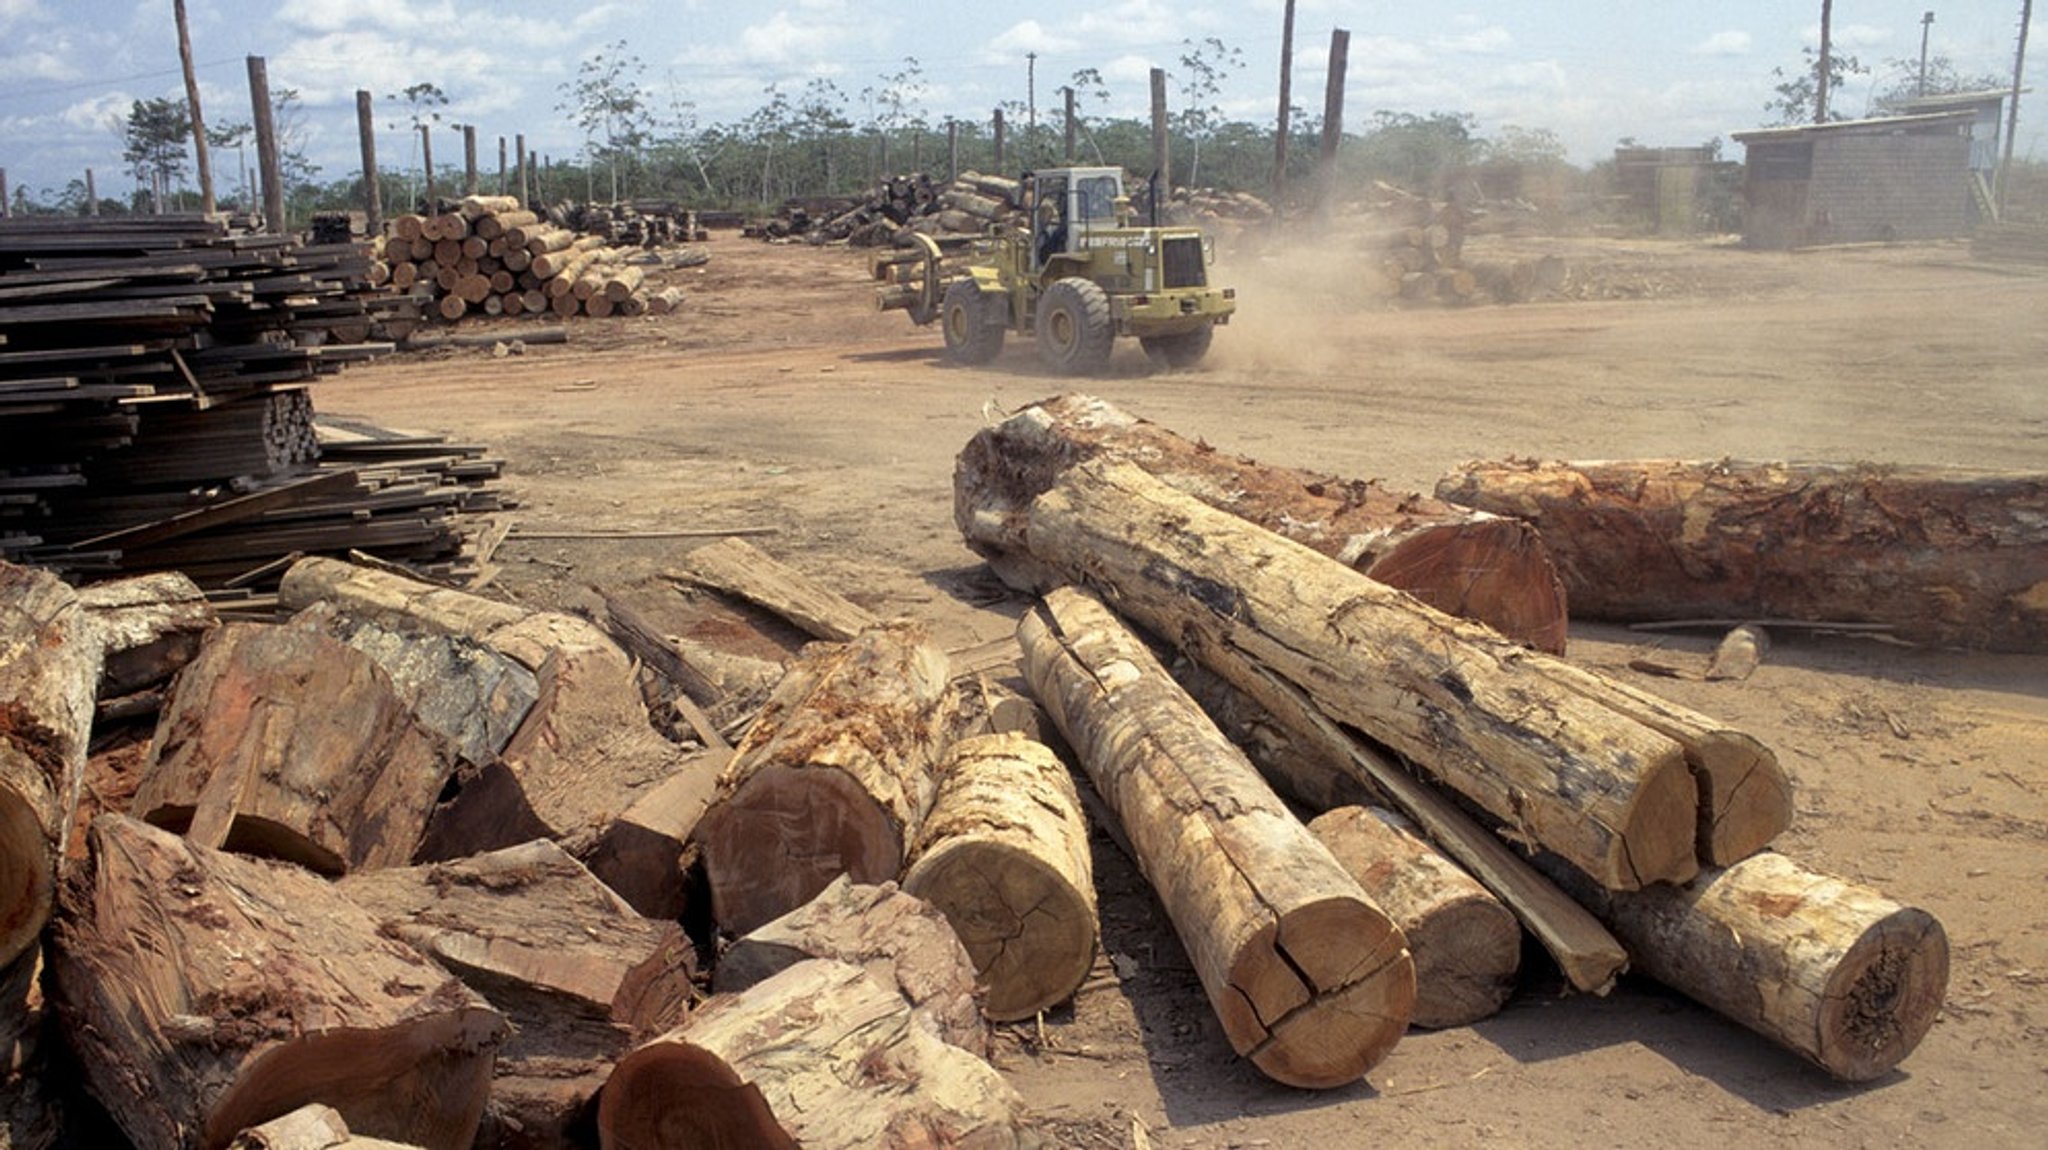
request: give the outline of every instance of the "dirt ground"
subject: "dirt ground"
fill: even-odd
[[[1096,843],[1105,953],[1073,1007],[1001,1032],[997,1062],[1066,1147],[1383,1146],[2040,1146],[2048,1103],[2048,656],[1987,656],[1785,632],[1748,682],[1696,683],[1640,677],[1625,664],[1648,649],[1705,653],[1717,636],[1574,624],[1570,656],[1750,730],[1775,748],[1798,786],[1797,823],[1778,845],[1793,856],[1934,912],[1952,940],[1952,970],[1945,1012],[1916,1053],[1887,1079],[1851,1088],[1678,996],[1631,979],[1606,999],[1572,996],[1539,960],[1504,1013],[1475,1027],[1411,1034],[1363,1083],[1325,1093],[1284,1089],[1233,1056],[1155,899],[1112,844]],[[1517,239],[1513,246],[1567,255],[1580,299],[1511,307],[1400,311],[1365,287],[1340,242],[1306,253],[1230,244],[1218,276],[1240,288],[1241,310],[1200,370],[1156,375],[1135,347],[1120,348],[1109,376],[1078,385],[1189,436],[1262,459],[1424,490],[1460,460],[1506,456],[1791,458],[2042,469],[2048,453],[2048,277],[1972,265],[1961,244],[1763,255],[1712,242]],[[322,386],[319,410],[483,442],[506,461],[522,530],[637,531],[773,528],[755,542],[881,612],[919,615],[954,650],[1007,635],[1023,603],[1004,594],[960,542],[950,515],[952,456],[986,420],[1069,386],[1043,372],[1024,341],[984,370],[942,365],[937,332],[873,310],[863,254],[718,237],[709,266],[670,274],[690,295],[675,316],[574,323],[571,344],[498,359],[483,351],[393,357]],[[690,540],[510,541],[495,592],[536,605],[575,607],[661,570]]]

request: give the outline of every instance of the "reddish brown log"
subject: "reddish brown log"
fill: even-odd
[[[337,1108],[354,1131],[450,1150],[469,1147],[485,1103],[495,1053],[507,1030],[502,1016],[412,947],[380,934],[373,919],[306,870],[220,854],[119,815],[94,822],[90,865],[67,876],[49,948],[54,1003],[95,1096],[136,1146],[221,1147],[239,1131],[317,1100]]]
[[[2048,476],[1923,467],[1648,460],[1644,461],[1472,463],[1438,481],[1438,497],[1498,513],[1523,516],[1539,527],[1557,559],[1576,613],[1584,617],[1628,621],[1696,618],[1885,624],[1901,639],[2005,651],[2048,651]]]

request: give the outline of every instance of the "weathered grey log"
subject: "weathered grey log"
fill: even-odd
[[[740,992],[810,958],[830,959],[863,967],[881,983],[896,987],[944,1041],[984,1057],[988,1051],[988,1032],[982,1016],[974,963],[939,908],[891,884],[861,884],[842,874],[810,902],[730,943],[720,954],[712,987],[719,995]]]
[[[985,555],[1025,557],[1054,575],[1098,587],[1122,611],[1243,687],[1247,668],[1223,662],[1221,652],[1271,671],[1308,692],[1320,709],[1408,757],[1446,785],[1615,890],[1687,878],[1698,871],[1695,847],[1698,800],[1681,746],[1658,732],[1553,680],[1536,665],[1547,657],[1506,640],[1488,628],[1445,615],[1315,552],[1179,492],[1130,464],[1089,459],[1042,478],[1051,486],[979,487],[983,468],[956,471],[956,520],[971,545]]]
[[[193,658],[204,635],[218,624],[217,613],[193,580],[179,572],[163,572],[88,586],[79,592],[80,602],[91,615],[95,629],[106,645],[99,694],[103,699],[124,696],[165,681]]]
[[[239,858],[199,846],[135,820],[109,814],[91,825],[91,861],[66,880],[48,951],[53,1001],[94,1096],[136,1146],[222,1147],[238,1132],[316,1100],[335,1107],[356,1132],[453,1150],[470,1146],[486,1101],[495,1053],[507,1030],[502,1016],[416,949],[380,934],[374,921],[320,878],[295,866]]]
[[[1046,745],[1024,735],[1011,733],[973,737],[953,743],[937,768],[938,788],[903,882],[905,891],[933,904],[951,924],[987,987],[984,1010],[996,1022],[1028,1018],[1071,997],[1092,970],[1099,928],[1087,825],[1068,769]]]
[[[716,996],[683,1025],[622,1058],[599,1097],[598,1130],[603,1145],[621,1147],[729,1146],[779,1150],[917,1150],[941,1146],[1018,1150],[1037,1145],[1013,1089],[983,1059],[940,1040],[922,1023],[899,993],[857,966],[816,958],[800,963],[738,994]]]
[[[1279,799],[1148,652],[1098,600],[1076,589],[1054,589],[1018,626],[1028,677],[1128,839],[1141,870],[1159,894],[1234,1050],[1269,1076],[1288,1085],[1323,1089],[1355,1082],[1391,1050],[1408,1025],[1415,997],[1414,968],[1400,931]]]
[[[51,914],[58,872],[66,847],[83,779],[104,646],[73,591],[52,574],[0,562],[0,877],[0,968],[29,950]]]

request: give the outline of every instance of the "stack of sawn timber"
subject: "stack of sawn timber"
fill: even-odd
[[[1096,923],[1078,800],[1051,753],[1014,737],[965,739],[942,772],[913,783],[934,824],[835,824],[839,843],[872,829],[928,867],[858,885],[844,871],[731,945],[708,1002],[695,944],[681,929],[692,827],[745,800],[746,778],[777,788],[806,773],[852,818],[863,744],[881,767],[913,781],[951,732],[945,664],[911,623],[877,625],[852,605],[810,595],[808,620],[851,620],[860,634],[807,652],[737,746],[669,742],[650,726],[637,662],[595,626],[329,560],[306,560],[286,580],[287,624],[212,623],[190,585],[146,596],[121,583],[77,593],[45,574],[0,564],[0,701],[31,720],[0,732],[0,846],[31,899],[0,904],[0,1029],[23,1058],[0,1072],[6,1123],[61,1127],[63,1089],[83,1086],[136,1145],[224,1144],[239,1130],[321,1102],[355,1133],[429,1147],[562,1145],[599,1128],[607,1144],[629,1144],[679,1121],[714,1132],[710,1145],[911,1148],[933,1129],[991,1148],[1032,1145],[1017,1097],[988,1064],[975,957],[1021,948],[999,979],[1041,995],[1004,1001],[1026,1016],[1073,991],[1092,966]],[[183,639],[120,680],[164,691],[163,717],[129,788],[87,777],[86,747],[101,670],[174,633]],[[1025,931],[982,915],[983,932],[956,931],[940,907],[986,901],[990,862],[1001,861],[1040,908]],[[1035,779],[1027,800],[1043,822],[1012,834],[999,812],[1018,777]],[[1067,844],[1042,866],[1006,858],[1038,835]],[[82,1084],[51,1078],[59,1040],[86,1070]],[[49,973],[47,1004],[27,992],[38,954]],[[83,795],[100,804],[89,826],[74,814]],[[1029,945],[1035,931],[1065,944],[1059,954]]]
[[[1142,682],[1172,694],[1105,605],[1175,645],[1261,730],[1297,798],[1362,792],[1412,818],[1512,909],[1581,989],[1599,990],[1625,964],[1668,983],[1850,1081],[1880,1076],[1911,1052],[1939,1012],[1947,981],[1947,939],[1933,917],[1765,850],[1792,815],[1789,781],[1768,749],[1741,731],[1437,609],[1227,510],[1243,484],[1219,483],[1199,444],[1168,450],[1164,434],[1123,435],[1134,421],[1096,402],[1070,397],[1029,408],[974,437],[956,467],[956,519],[965,538],[1012,585],[1046,595],[1019,631],[1034,684],[1092,774],[1142,741],[1184,749],[1204,725],[1190,702],[1172,728],[1145,730],[1140,707],[1071,706],[1089,684],[1130,697]],[[1060,645],[1078,657],[1091,644],[1107,649],[1077,675],[1056,675]],[[1545,885],[1504,843],[1514,843],[1558,881]]]
[[[634,250],[615,246],[602,235],[576,233],[519,206],[516,197],[470,196],[433,215],[399,215],[376,244],[370,278],[421,301],[429,313],[451,322],[471,314],[494,316],[635,316],[650,310],[644,267],[627,262]]]

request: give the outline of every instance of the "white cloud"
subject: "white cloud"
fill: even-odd
[[[988,41],[984,55],[990,59],[1011,60],[1033,51],[1044,53],[1075,51],[1082,45],[1073,38],[1053,34],[1036,20],[1026,20],[1012,26]]]
[[[1832,28],[1832,38],[1835,45],[1851,49],[1866,49],[1885,46],[1894,40],[1892,29],[1860,24],[1849,24]],[[1816,30],[1816,42],[1819,35]]]
[[[81,74],[64,56],[47,49],[32,49],[15,55],[0,55],[0,74],[15,80],[67,81],[79,78]]]
[[[128,93],[117,91],[87,98],[72,104],[62,110],[58,117],[67,125],[77,130],[119,130],[119,125],[124,123],[135,97]]]
[[[1460,35],[1436,38],[1431,41],[1431,46],[1443,51],[1464,54],[1493,55],[1503,52],[1513,46],[1514,38],[1506,28],[1498,25],[1488,25]]]
[[[39,19],[44,15],[41,10],[39,0],[0,0],[0,30],[5,30],[20,22],[26,22],[32,19]]]
[[[1745,55],[1751,50],[1752,38],[1748,32],[1739,30],[1718,31],[1689,50],[1696,55],[1725,57]]]

